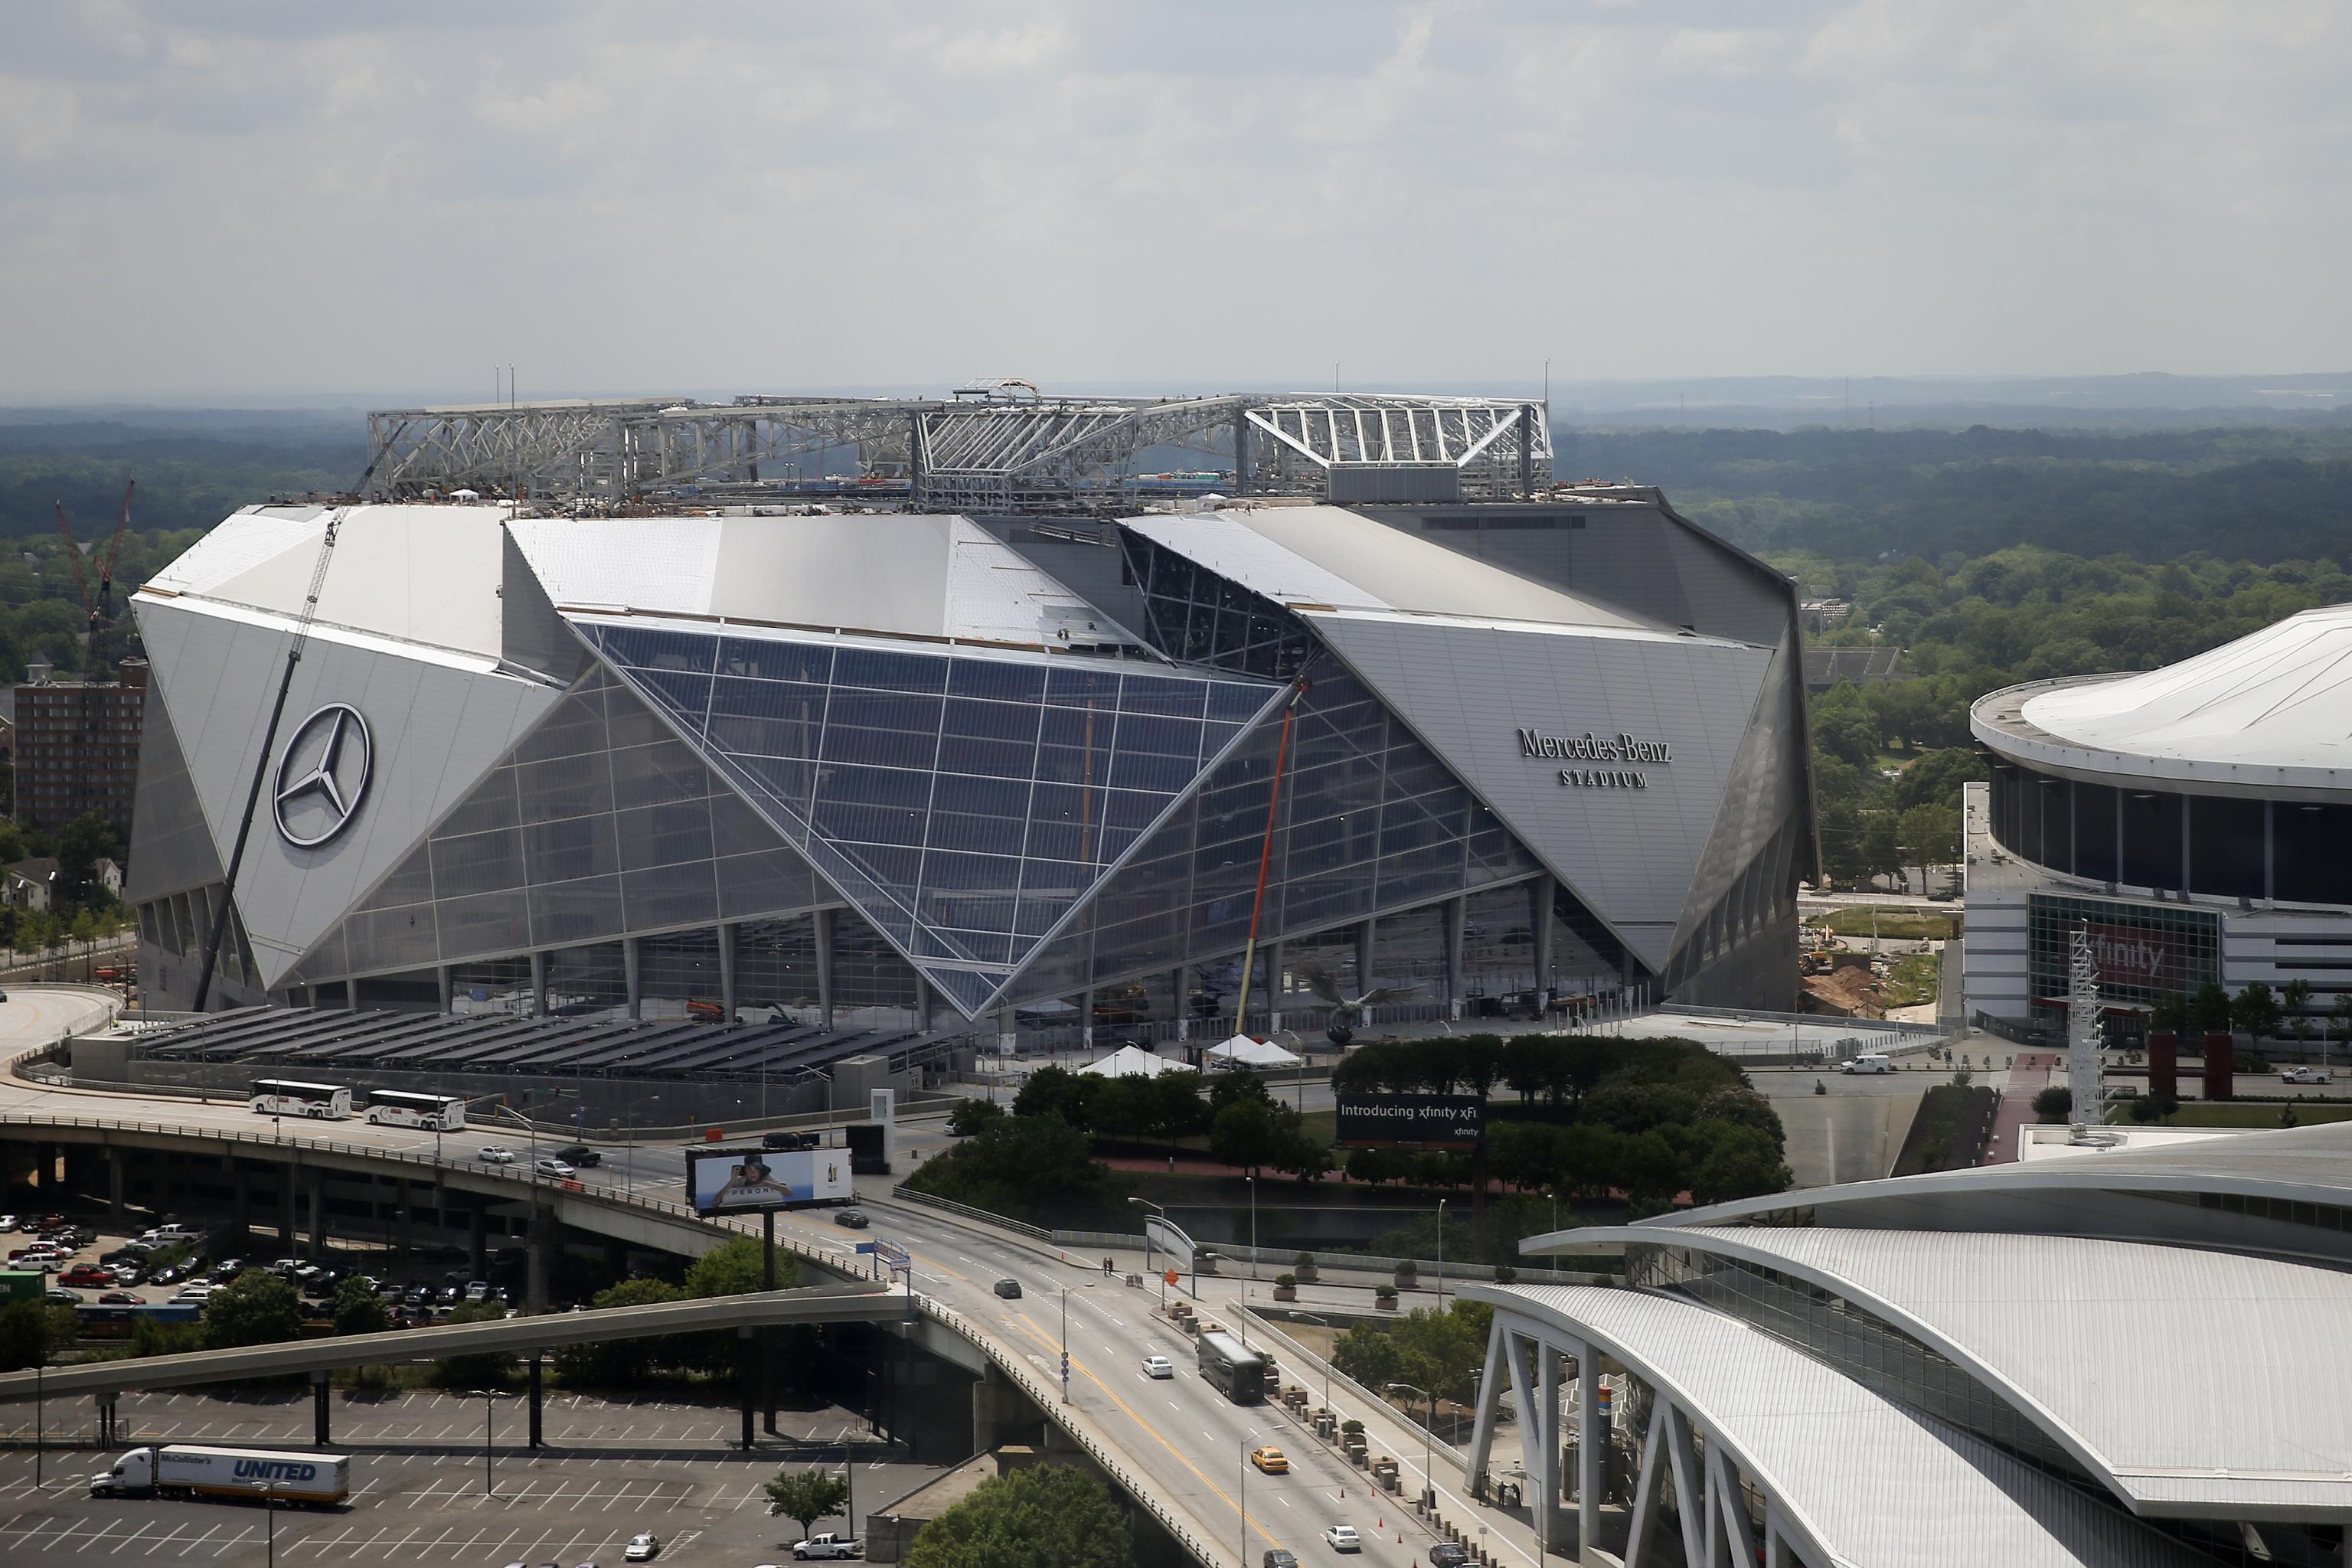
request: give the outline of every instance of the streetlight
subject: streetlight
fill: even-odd
[[[1444,1260],[1444,1226],[1446,1200],[1442,1198],[1438,1201],[1437,1215],[1436,1260],[1437,1310],[1441,1319],[1445,1310]]]
[[[493,1476],[492,1418],[496,1402],[513,1396],[504,1390],[475,1390],[467,1394],[464,1397],[482,1397],[485,1401],[485,1497],[495,1496]]]
[[[1324,1374],[1324,1391],[1322,1408],[1327,1412],[1332,1410],[1329,1396],[1330,1359],[1328,1354],[1322,1357]],[[1290,1321],[1312,1322],[1330,1331],[1333,1326],[1318,1315],[1294,1312],[1290,1316]]]
[[[1164,1205],[1131,1195],[1128,1200],[1130,1204],[1149,1208],[1160,1216],[1163,1223],[1167,1223]],[[1200,1299],[1197,1285],[1197,1261],[1187,1270],[1194,1300]],[[1147,1247],[1147,1267],[1152,1257],[1151,1238],[1147,1226],[1146,1234]],[[1162,1307],[1165,1308],[1165,1275],[1163,1270]]]
[[[45,1489],[43,1465],[45,1455],[45,1415],[44,1384],[46,1360],[36,1364],[36,1406],[37,1415],[36,1446],[36,1489]]]
[[[1246,1509],[1246,1477],[1251,1467],[1248,1444],[1254,1438],[1276,1428],[1273,1423],[1244,1434],[1240,1439],[1240,1477],[1237,1490],[1237,1505],[1240,1514],[1239,1568],[1247,1568],[1249,1558],[1247,1536],[1249,1528]]]
[[[1431,1391],[1405,1383],[1391,1382],[1385,1385],[1385,1391],[1392,1394],[1402,1389],[1423,1395],[1430,1401],[1430,1416],[1424,1429],[1425,1441],[1423,1501],[1424,1506],[1434,1506],[1433,1467],[1433,1429],[1435,1415],[1436,1396]]]
[[[247,1484],[264,1496],[267,1519],[267,1568],[274,1568],[274,1482],[267,1479],[251,1481]]]

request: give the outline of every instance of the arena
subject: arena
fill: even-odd
[[[2149,1005],[2217,983],[2233,994],[2258,981],[2280,991],[2299,978],[2311,988],[2304,1022],[2324,1029],[2339,996],[2352,993],[2352,788],[2347,790],[2347,689],[2341,665],[2352,644],[2352,605],[2308,610],[2182,663],[2147,673],[2043,681],[1990,693],[1973,707],[1972,729],[1994,763],[1991,784],[1969,786],[1965,986],[1970,1012],[2031,1028],[2060,1021],[2071,932],[2087,930],[2113,1024],[2126,1030]]]
[[[399,500],[251,506],[226,520],[134,599],[152,668],[131,872],[145,984],[154,1006],[281,1005],[776,1025],[1001,1041],[1055,1028],[1161,1039],[1233,1027],[1318,1029],[1373,989],[1393,1018],[1460,1017],[1596,992],[1743,1007],[1788,1007],[1794,994],[1795,885],[1817,866],[1791,585],[1636,486],[1553,484],[1540,409],[1511,405],[1477,427],[1460,399],[1219,407],[1194,423],[1223,442],[1224,495],[1154,496],[1125,468],[1098,484],[1084,459],[1017,455],[999,512],[944,504],[930,465],[877,466],[881,500],[811,500],[736,444],[685,492],[626,506],[561,493],[537,458],[520,505],[465,490],[496,469],[422,471],[410,447]],[[936,455],[966,411],[995,430],[1054,425],[1053,408],[997,404],[874,418]],[[1170,415],[1157,403],[1084,425],[1099,451],[1109,426]],[[948,500],[992,493],[968,454]],[[203,951],[225,899],[226,937],[208,987]]]

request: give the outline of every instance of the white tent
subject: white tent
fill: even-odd
[[[1217,1065],[1258,1068],[1297,1067],[1303,1058],[1277,1046],[1255,1040],[1245,1035],[1238,1035],[1204,1052],[1204,1060]]]
[[[1082,1073],[1108,1077],[1156,1077],[1171,1072],[1185,1072],[1196,1070],[1181,1063],[1171,1061],[1133,1046],[1127,1046],[1079,1069]]]

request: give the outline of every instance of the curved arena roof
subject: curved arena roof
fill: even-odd
[[[2200,655],[2151,672],[2035,682],[1996,691],[1978,700],[1971,711],[1971,729],[1982,742],[2017,760],[2078,774],[2116,774],[2191,783],[2212,790],[2293,788],[2340,791],[2352,782],[2352,604],[2307,610]]]

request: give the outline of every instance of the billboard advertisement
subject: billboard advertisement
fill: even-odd
[[[701,1214],[759,1211],[826,1201],[845,1201],[853,1196],[845,1149],[822,1149],[787,1152],[751,1148],[716,1149],[693,1146],[686,1151],[689,1194],[693,1207]]]
[[[1485,1101],[1478,1097],[1424,1094],[1340,1095],[1337,1098],[1337,1142],[1340,1146],[1468,1151],[1477,1147],[1483,1133]]]

